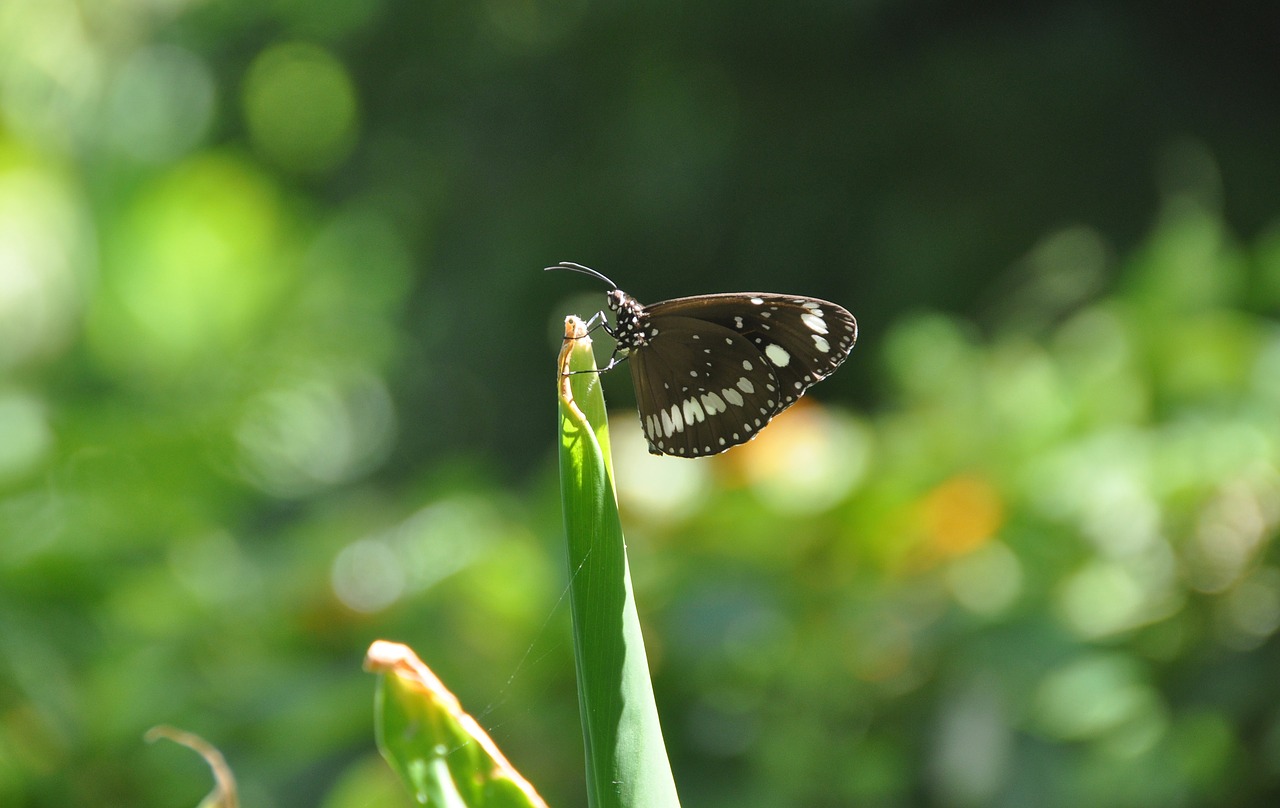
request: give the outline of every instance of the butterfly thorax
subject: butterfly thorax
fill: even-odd
[[[608,293],[608,305],[617,317],[612,336],[616,339],[620,351],[628,351],[646,345],[656,333],[649,327],[647,315],[642,304],[623,291],[615,289]]]

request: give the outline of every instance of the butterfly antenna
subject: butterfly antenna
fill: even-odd
[[[561,262],[554,266],[546,267],[543,271],[562,270],[572,271],[589,275],[603,281],[608,284],[614,289],[618,288],[617,284],[601,273],[589,267],[573,262]]]

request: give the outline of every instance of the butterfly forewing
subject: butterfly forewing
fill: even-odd
[[[735,293],[673,299],[645,308],[651,322],[670,316],[683,316],[716,323],[740,333],[768,359],[782,382],[782,400],[785,405],[793,402],[806,388],[834,372],[847,357],[856,341],[857,333],[856,319],[840,305],[819,299],[764,293]]]

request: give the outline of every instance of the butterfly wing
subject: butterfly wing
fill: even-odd
[[[815,298],[767,293],[732,293],[679,298],[645,307],[651,321],[656,324],[669,317],[686,317],[721,326],[745,338],[772,366],[780,383],[781,409],[795,401],[808,387],[832,374],[847,358],[857,339],[857,324],[852,314],[837,304]]]
[[[766,356],[746,335],[711,321],[690,317],[662,315],[648,319],[651,329],[657,331],[643,347],[634,351],[629,359],[641,422],[651,453],[689,457],[713,455],[751,439],[776,413],[786,406],[780,393],[782,383]]]

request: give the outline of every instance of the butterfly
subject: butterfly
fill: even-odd
[[[610,285],[606,302],[616,321],[610,325],[603,310],[590,319],[616,340],[615,352],[601,374],[629,359],[641,424],[651,454],[691,457],[711,456],[752,439],[772,418],[796,402],[808,387],[832,374],[845,360],[857,340],[857,320],[840,305],[811,297],[753,292],[699,295],[643,305],[602,274],[578,263],[562,262],[545,270],[567,270],[590,275]]]

